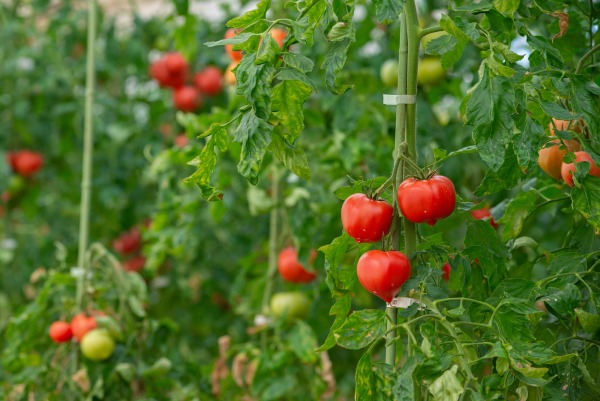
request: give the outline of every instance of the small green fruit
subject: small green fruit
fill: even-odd
[[[80,348],[83,355],[88,359],[94,361],[101,361],[107,359],[113,354],[115,347],[115,342],[106,329],[94,329],[85,334],[80,344]]]

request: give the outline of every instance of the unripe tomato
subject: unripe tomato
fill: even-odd
[[[101,361],[109,358],[113,354],[115,347],[115,342],[106,329],[94,329],[86,334],[81,341],[80,348],[83,355],[88,359],[94,361]]]
[[[227,85],[231,86],[235,86],[236,84],[236,76],[233,70],[238,66],[239,62],[232,62],[227,68],[224,75],[224,80]]]
[[[223,85],[221,71],[217,67],[213,66],[208,66],[199,73],[195,74],[194,78],[194,82],[196,87],[201,92],[205,94],[213,96],[218,94],[221,92]]]
[[[15,152],[11,152],[7,154],[7,160],[14,172],[26,178],[31,178],[40,170],[44,163],[43,157],[40,153],[29,150],[22,150]]]
[[[389,87],[396,87],[398,84],[398,74],[399,66],[398,61],[394,59],[386,60],[381,66],[380,71],[380,78],[383,84]]]
[[[133,227],[132,229],[122,234],[116,239],[113,242],[113,249],[117,252],[123,255],[130,254],[138,251],[141,245],[141,233],[137,227]]]
[[[287,247],[280,252],[278,256],[278,270],[282,278],[287,281],[293,283],[307,283],[313,281],[317,277],[315,273],[307,270],[299,261],[296,249],[292,247]],[[312,260],[316,256],[316,252],[312,251],[311,255]]]
[[[556,139],[549,142],[556,144],[552,146],[543,148],[538,151],[538,164],[543,171],[555,179],[561,179],[561,169],[564,157],[567,152],[562,146],[559,139]],[[565,140],[564,143],[571,152],[580,150],[580,144],[575,140]]]
[[[176,52],[172,52],[164,55],[164,62],[167,69],[170,75],[179,75],[183,74],[187,71],[188,65],[185,59],[180,53]]]
[[[442,81],[446,77],[446,73],[441,64],[441,59],[438,57],[426,57],[420,60],[417,75],[417,79],[419,84],[423,86],[432,86],[437,84]]]
[[[590,163],[590,169],[588,174],[593,176],[600,177],[600,167],[596,166],[592,158],[586,151],[580,151],[575,153],[576,158],[574,162],[579,163],[584,161]],[[574,163],[563,163],[561,169],[562,178],[569,186],[573,187],[573,176],[572,174],[576,171],[576,167]]]
[[[491,214],[490,208],[486,207],[483,207],[483,208],[475,210],[470,211],[470,214],[477,220],[489,220],[493,228],[498,228],[498,226],[495,222]]]
[[[363,254],[359,259],[357,266],[357,276],[362,286],[368,291],[389,303],[400,291],[402,285],[410,278],[411,272],[410,262],[407,256],[398,251],[390,251],[372,250]]]
[[[55,321],[50,325],[49,330],[49,335],[52,340],[57,343],[68,342],[73,336],[70,324],[68,322],[60,321]]]
[[[78,313],[71,321],[71,328],[73,336],[78,342],[90,331],[97,327],[96,319],[92,316],[88,316],[84,313]]]
[[[243,56],[242,51],[234,51],[233,49],[233,45],[229,44],[230,45],[225,45],[225,49],[227,53],[234,62],[240,62]],[[225,35],[225,39],[233,38],[236,34],[235,30],[232,28],[226,31]]]
[[[173,91],[173,102],[176,108],[183,111],[192,112],[201,106],[201,99],[200,95],[195,87],[191,86],[184,86]]]
[[[137,256],[124,262],[123,265],[124,270],[131,272],[137,272],[141,271],[144,267],[146,262],[146,258],[143,256]]]
[[[270,32],[275,41],[278,43],[279,47],[282,47],[284,41],[286,36],[287,36],[287,32],[285,30],[278,28],[272,28]]]
[[[451,271],[451,267],[448,261],[443,266],[442,268],[443,272],[442,279],[446,281],[449,281]]]
[[[393,207],[385,201],[371,199],[364,194],[358,193],[352,195],[345,200],[341,209],[341,216],[342,224],[346,232],[358,242],[376,242],[382,239],[388,233],[391,226],[393,214]]]
[[[301,292],[293,291],[295,292],[281,292],[273,295],[270,301],[270,309],[272,314],[276,317],[284,317],[289,320],[300,318],[301,319],[307,317],[310,307],[310,302],[307,296]]]
[[[437,221],[451,215],[454,210],[456,203],[456,194],[452,181],[445,176],[435,175],[429,179],[421,180],[413,178],[409,178],[400,184],[397,194],[399,207],[405,218],[414,223],[426,223],[433,226]]]

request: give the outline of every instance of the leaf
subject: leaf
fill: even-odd
[[[343,67],[346,61],[347,56],[347,52],[352,42],[348,39],[342,41],[336,42],[330,48],[326,55],[321,68],[325,70],[326,85],[333,94],[339,95],[344,93],[354,85],[343,84],[338,88],[336,84],[336,76]]]
[[[375,5],[375,17],[378,22],[385,24],[390,24],[398,20],[399,14],[403,12],[405,4],[405,0],[373,0],[373,4]]]
[[[534,50],[529,57],[530,63],[534,70],[548,68],[564,69],[564,61],[559,50],[552,46],[548,41],[548,40],[541,36],[527,35],[527,41],[530,47]]]
[[[140,301],[137,297],[133,296],[132,296],[127,297],[128,306],[135,317],[142,319],[146,317],[146,313]]]
[[[302,55],[289,52],[283,53],[283,60],[286,65],[295,69],[305,74],[312,71],[314,67],[314,63],[311,59],[307,57]]]
[[[483,181],[473,193],[478,196],[483,196],[495,193],[503,189],[511,189],[517,185],[525,176],[518,162],[516,154],[514,152],[512,143],[507,147],[502,166],[496,171],[491,169],[487,171]]]
[[[397,401],[415,401],[414,381],[412,376],[417,364],[422,363],[422,354],[418,353],[415,353],[408,358],[400,370],[397,381],[393,388],[394,400]]]
[[[457,401],[464,390],[462,385],[456,374],[458,370],[458,366],[454,365],[451,369],[447,370],[439,377],[429,385],[428,389],[433,396],[434,400],[441,401]]]
[[[256,53],[256,58],[254,63],[257,65],[267,63],[274,64],[280,53],[281,49],[278,44],[269,32],[263,35],[263,39],[260,44],[257,52]]]
[[[493,322],[497,325],[499,335],[509,344],[518,344],[534,342],[535,339],[531,329],[531,322],[527,314],[534,312],[539,312],[529,305],[527,301],[509,298],[504,300],[502,304],[497,307]]]
[[[586,256],[579,253],[575,251],[571,251],[567,250],[567,251],[556,253],[554,257],[550,262],[548,266],[548,271],[551,273],[556,275],[564,273],[569,273],[582,272],[587,269]]]
[[[283,80],[272,89],[272,106],[273,112],[279,119],[279,126],[286,141],[293,144],[298,136],[304,128],[304,123],[303,104],[312,92],[311,88],[304,83],[296,80]],[[304,76],[302,73],[297,74]]]
[[[301,320],[297,320],[294,326],[288,336],[287,341],[293,353],[297,355],[300,360],[305,363],[314,363],[318,361],[318,357],[315,351],[317,347],[317,341],[316,336],[312,328],[307,324]]]
[[[477,14],[489,11],[494,7],[491,3],[484,1],[482,1],[478,3],[474,3],[467,5],[455,8],[454,9],[455,11],[462,12]]]
[[[493,0],[493,4],[494,6],[499,12],[510,15],[514,14],[518,9],[519,8],[520,0]]]
[[[567,13],[563,12],[556,12],[551,14],[549,14],[559,19],[559,32],[553,37],[553,41],[561,37],[566,34],[567,31],[569,26],[569,16]]]
[[[301,178],[308,180],[311,178],[311,174],[306,155],[303,149],[289,145],[280,135],[274,134],[271,138],[272,140],[268,148],[278,160],[280,160],[288,169]]]
[[[354,42],[355,40],[355,29],[353,23],[342,22],[338,22],[332,26],[330,30],[326,33],[326,39],[329,41],[340,41],[346,39],[348,39]]]
[[[572,190],[571,194],[572,198],[572,204],[573,208],[581,213],[594,228],[596,231],[600,231],[600,178],[588,175],[581,182],[581,186],[575,186]]]
[[[251,10],[240,16],[232,19],[227,22],[227,26],[233,28],[244,28],[262,19],[266,18],[267,11],[270,9],[271,4],[271,0],[262,0],[257,4],[256,9]]]
[[[578,307],[581,300],[581,292],[574,284],[568,283],[564,288],[560,290],[556,288],[547,288],[547,295],[539,299],[544,302],[549,312],[558,317],[564,319],[569,319],[575,316],[574,309]]]
[[[570,111],[564,108],[558,103],[554,103],[546,102],[538,98],[538,103],[546,114],[553,118],[561,120],[565,120],[569,121],[574,120],[578,118],[578,116],[573,115]]]
[[[336,317],[334,322],[331,327],[327,337],[323,344],[315,351],[320,352],[330,349],[336,345],[335,335],[335,331],[343,325],[346,320],[351,309],[351,297],[350,293],[345,295],[337,298],[336,301],[330,310],[329,315],[335,315]]]
[[[376,390],[370,351],[367,351],[360,359],[357,365],[355,376],[355,401],[372,401]]]
[[[467,222],[467,231],[465,239],[465,248],[472,246],[480,246],[484,243],[487,250],[497,256],[503,258],[507,258],[509,255],[507,246],[500,240],[494,228],[487,221],[477,220]]]
[[[342,264],[343,258],[348,251],[356,247],[356,241],[345,232],[342,235],[334,239],[331,244],[320,247],[319,250],[325,254],[325,268],[327,273],[326,282],[333,296],[345,295],[351,283],[345,281],[342,272],[345,268]],[[353,273],[355,277],[355,271],[352,267]]]
[[[336,340],[339,345],[345,348],[352,349],[361,349],[371,344],[375,341],[383,337],[387,328],[387,321],[385,317],[385,312],[378,310],[367,309],[353,312],[346,321],[335,333]]]
[[[236,93],[243,96],[252,108],[254,113],[258,118],[265,120],[269,118],[271,111],[271,104],[272,94],[271,83],[276,69],[270,64],[265,64],[255,65],[256,53],[252,53],[244,56],[241,61],[236,70]]]
[[[581,326],[585,332],[593,334],[600,329],[600,316],[596,314],[592,314],[585,311],[580,308],[576,308],[575,313]]]
[[[271,142],[271,134],[272,126],[267,122],[261,119],[254,114],[254,109],[244,114],[234,134],[234,141],[241,143],[242,147],[241,151],[240,160],[238,164],[238,171],[254,186],[258,180],[258,173],[267,148]]]
[[[297,81],[309,87],[311,91],[317,92],[317,88],[313,82],[303,73],[293,68],[289,67],[285,67],[280,69],[275,78],[282,81]]]
[[[455,23],[451,18],[446,15],[443,15],[440,21],[440,25],[442,28],[456,39],[456,45],[442,54],[441,64],[444,69],[448,69],[454,65],[459,60],[462,55],[467,43],[469,42],[469,38]]]
[[[467,123],[473,126],[473,136],[481,157],[494,172],[498,172],[505,163],[506,146],[512,138],[514,126],[511,114],[515,112],[515,94],[512,84],[505,78],[491,76],[489,66],[484,66],[483,75],[467,104]]]
[[[504,214],[498,223],[503,225],[502,230],[502,237],[503,241],[508,241],[509,239],[518,237],[528,216],[536,209],[537,194],[534,191],[520,192],[516,197],[510,200],[507,206]]]

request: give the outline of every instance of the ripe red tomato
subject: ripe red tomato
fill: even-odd
[[[282,47],[284,41],[286,36],[287,36],[287,32],[285,30],[277,28],[273,28],[270,33],[271,33],[271,35],[275,40],[278,43],[279,47]]]
[[[186,72],[188,67],[187,61],[185,59],[180,53],[176,52],[172,52],[164,55],[164,60],[166,68],[171,75],[180,75]]]
[[[194,82],[196,87],[201,92],[208,95],[213,96],[218,94],[221,92],[223,85],[223,81],[221,71],[217,67],[213,66],[208,66],[200,72],[195,74],[194,78]]]
[[[143,256],[137,256],[124,262],[123,261],[123,266],[124,270],[131,272],[137,272],[141,271],[144,267],[146,262],[146,258]]]
[[[75,315],[71,321],[71,328],[73,336],[78,342],[91,330],[96,329],[97,325],[95,317],[91,316],[88,316],[84,313],[80,313]]]
[[[55,321],[50,325],[49,330],[49,335],[52,340],[57,343],[68,342],[73,336],[70,324],[68,322],[60,321]]]
[[[489,220],[493,228],[498,228],[498,226],[495,222],[488,207],[486,207],[479,209],[470,211],[470,213],[473,217],[474,218],[478,220]]]
[[[593,176],[600,177],[600,167],[596,166],[592,158],[586,151],[575,152],[576,159],[575,162],[579,163],[585,161],[590,163],[590,169],[588,174]],[[563,163],[561,169],[561,174],[563,179],[569,186],[573,186],[573,174],[576,170],[576,166],[572,163]]]
[[[538,153],[538,164],[543,171],[555,179],[561,179],[561,169],[564,157],[567,152],[567,150],[561,148],[560,140],[556,139],[549,142],[556,144],[556,145],[540,149]],[[580,150],[581,146],[577,140],[567,140],[563,142],[571,152]]]
[[[280,252],[278,258],[278,270],[282,278],[287,281],[293,283],[307,283],[313,281],[317,275],[313,272],[309,271],[298,261],[298,257],[296,249],[292,247],[287,247]],[[314,250],[311,254],[311,259],[317,256]]]
[[[40,153],[29,150],[22,150],[15,152],[11,152],[7,154],[7,160],[14,172],[24,177],[28,178],[32,177],[40,170],[44,163],[43,157]]]
[[[158,82],[161,87],[168,87],[177,88],[182,86],[185,84],[187,72],[187,66],[183,70],[176,66],[177,62],[172,60],[171,62],[174,66],[174,70],[170,70],[167,66],[167,60],[166,57],[158,60],[152,63],[149,70],[150,76]]]
[[[141,233],[137,227],[133,227],[132,229],[122,234],[116,239],[113,242],[113,249],[117,252],[123,255],[130,254],[135,252],[140,249],[141,243]]]
[[[400,291],[402,285],[410,278],[411,272],[410,262],[407,256],[398,251],[390,251],[372,250],[363,254],[359,259],[357,266],[357,276],[362,286],[368,291],[389,303]]]
[[[179,148],[183,148],[187,145],[189,141],[187,136],[185,135],[187,134],[180,134],[175,137],[174,142],[175,146]]]
[[[448,261],[443,266],[442,268],[443,272],[442,279],[446,281],[449,281],[449,279],[451,271],[451,267]]]
[[[382,239],[390,230],[393,214],[393,207],[385,201],[371,199],[364,194],[358,193],[352,195],[345,200],[341,209],[341,216],[342,224],[346,232],[358,242],[376,242]]]
[[[456,194],[452,181],[445,176],[435,175],[429,179],[421,180],[413,178],[409,178],[402,182],[398,189],[397,196],[400,209],[405,218],[412,222],[417,223],[425,222],[430,225],[434,225],[439,220],[451,215],[454,210],[456,203]]]
[[[176,108],[183,111],[192,112],[201,106],[201,99],[200,95],[195,87],[191,86],[184,86],[180,88],[176,88],[173,92],[173,102]]]
[[[233,45],[225,45],[225,49],[227,53],[234,62],[240,62],[243,56],[242,51],[233,51]],[[225,39],[233,38],[236,34],[235,30],[232,28],[226,31],[225,35]]]

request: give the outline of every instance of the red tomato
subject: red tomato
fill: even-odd
[[[164,55],[164,62],[167,69],[170,75],[182,75],[187,71],[188,65],[184,57],[180,53],[176,52],[172,52]]]
[[[123,268],[127,271],[132,272],[137,272],[141,271],[144,267],[146,262],[146,258],[143,256],[138,256],[124,262],[123,264]]]
[[[55,321],[50,325],[49,330],[49,335],[52,340],[57,343],[68,342],[73,336],[70,324],[68,322],[60,321]]]
[[[454,210],[456,203],[456,194],[452,181],[444,176],[437,175],[425,180],[420,180],[413,178],[409,178],[402,182],[398,189],[398,203],[401,211],[405,218],[414,223],[420,223],[425,222],[430,225],[434,225],[439,220],[451,215]]]
[[[563,159],[568,150],[561,148],[560,140],[556,139],[549,142],[556,144],[552,146],[540,149],[538,153],[538,164],[543,171],[555,179],[561,179],[561,170]],[[581,147],[579,143],[575,140],[565,140],[564,142],[569,151],[579,151]]]
[[[362,286],[368,291],[389,303],[400,291],[402,285],[410,278],[411,272],[410,262],[407,256],[398,251],[390,251],[372,250],[363,254],[359,259],[357,266],[357,276]]]
[[[201,92],[208,95],[213,96],[218,94],[221,92],[223,85],[222,75],[220,70],[214,66],[208,66],[199,73],[195,74],[194,78],[194,82],[197,89]]]
[[[175,66],[173,70],[170,70],[167,66],[167,56],[152,63],[149,70],[151,77],[158,82],[161,87],[170,87],[177,88],[182,86],[185,84],[187,72],[187,68],[181,69]],[[176,61],[171,60],[171,64],[176,64]]]
[[[497,228],[498,226],[495,222],[488,207],[486,207],[479,209],[470,211],[470,214],[477,220],[489,220],[493,228]]]
[[[280,252],[278,258],[278,269],[282,278],[287,281],[293,283],[307,283],[312,281],[316,278],[316,274],[308,270],[298,261],[297,252],[293,247],[287,247]],[[316,255],[314,251],[310,253],[313,260]]]
[[[92,316],[88,316],[84,313],[78,313],[71,321],[71,328],[73,336],[78,342],[83,338],[85,334],[97,327],[96,319]]]
[[[233,45],[229,44],[231,45],[225,45],[225,49],[227,53],[234,62],[240,62],[243,56],[242,51],[235,51],[232,49]],[[225,38],[228,39],[233,37],[237,34],[236,33],[234,29],[228,29],[225,34]]]
[[[29,150],[22,150],[15,152],[11,152],[7,154],[7,160],[14,172],[24,177],[28,178],[32,177],[40,170],[44,163],[43,157],[40,153]]]
[[[584,151],[575,152],[576,159],[575,162],[579,163],[585,161],[590,163],[590,169],[588,174],[593,176],[600,177],[600,167],[596,166],[593,160],[589,154]],[[561,169],[561,174],[563,179],[569,186],[573,187],[573,177],[572,173],[576,171],[576,166],[572,163],[563,163]]]
[[[270,32],[272,37],[273,37],[280,47],[282,47],[284,41],[286,36],[287,36],[287,32],[285,30],[277,28],[273,28]]]
[[[189,140],[188,139],[186,135],[187,134],[181,134],[177,136],[176,136],[174,140],[174,142],[175,146],[179,148],[183,148],[186,146],[187,146]]]
[[[450,276],[451,271],[451,267],[448,261],[443,266],[442,268],[443,272],[442,278],[444,279],[442,280],[448,281]]]
[[[393,207],[385,201],[371,199],[364,194],[358,193],[352,195],[345,200],[341,209],[341,216],[342,224],[346,232],[358,242],[376,242],[382,239],[388,233],[391,226],[393,214]]]
[[[183,111],[192,112],[201,106],[201,99],[200,95],[195,87],[191,86],[184,86],[180,88],[176,88],[173,92],[173,102],[176,108]]]
[[[130,230],[120,235],[117,239],[113,241],[113,249],[117,252],[124,255],[129,254],[136,252],[140,248],[141,244],[141,234],[138,228],[135,227]]]

